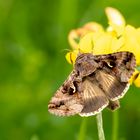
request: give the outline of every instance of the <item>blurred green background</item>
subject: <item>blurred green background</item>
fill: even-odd
[[[78,136],[82,118],[78,116],[68,117],[63,118],[54,116],[48,113],[47,105],[51,97],[66,78],[72,69],[72,66],[67,63],[65,59],[66,49],[69,49],[67,38],[68,33],[71,29],[79,27],[89,21],[96,21],[101,23],[105,26],[107,26],[107,20],[103,9],[108,6],[114,7],[120,10],[126,19],[127,23],[134,25],[136,27],[140,27],[140,0],[135,0],[131,1],[125,0],[0,0],[0,140],[64,140],[62,139],[71,140],[75,140]],[[119,111],[119,140],[140,140],[140,89],[132,86],[125,97],[121,101],[121,107]],[[97,140],[97,130],[95,117],[89,117],[86,132],[86,140]],[[106,109],[103,112],[105,134],[107,140],[111,140],[112,128],[112,113]]]

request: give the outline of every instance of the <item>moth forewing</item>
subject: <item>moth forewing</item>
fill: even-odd
[[[76,93],[76,88],[73,82],[74,82],[75,77],[76,75],[75,71],[72,71],[70,75],[69,75],[67,79],[63,84],[56,92],[55,94],[50,101],[48,107],[49,112],[55,115],[62,116],[68,116],[72,115],[77,114],[83,109],[83,107],[80,94]]]

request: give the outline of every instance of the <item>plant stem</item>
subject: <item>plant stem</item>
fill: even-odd
[[[85,140],[86,135],[87,121],[88,118],[82,118],[82,120],[79,133],[78,140]]]
[[[112,136],[112,140],[118,140],[118,111],[117,109],[114,113],[113,111],[113,121],[112,119],[113,123],[112,121],[113,126],[112,130],[113,128]]]
[[[105,137],[103,127],[102,113],[103,112],[101,112],[97,114],[96,118],[97,122],[98,134],[99,140],[105,140]]]

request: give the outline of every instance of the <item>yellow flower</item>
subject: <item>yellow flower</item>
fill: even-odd
[[[117,50],[120,51],[128,51],[133,52],[134,56],[135,54],[137,65],[140,65],[140,44],[139,40],[140,36],[139,34],[138,36],[137,29],[130,25],[127,25],[125,28],[121,38],[122,38],[123,42],[123,45]]]
[[[139,73],[136,78],[135,80],[134,78],[134,84],[138,87],[140,88],[140,71]]]
[[[71,31],[68,37],[69,42],[73,50],[72,52],[67,53],[66,58],[68,62],[74,64],[74,63],[79,52],[85,53],[89,52],[95,54],[107,54],[115,52],[124,51],[128,51],[132,52],[135,56],[136,58],[136,62],[137,66],[140,65],[140,28],[137,29],[131,25],[126,25],[124,17],[121,14],[117,9],[109,7],[105,9],[108,20],[109,26],[105,29],[98,23],[94,22],[90,22],[86,24],[82,27]],[[136,74],[138,75],[130,79],[134,82],[136,86],[140,87],[140,74]]]
[[[103,32],[104,31],[102,26],[99,24],[95,22],[90,22],[86,24],[82,27],[71,31],[70,32],[68,36],[68,40],[70,44],[70,45],[73,49],[77,49],[78,45],[79,42],[82,37],[86,34],[92,32],[97,32],[95,33],[99,32]]]
[[[117,35],[118,36],[122,34],[125,26],[125,20],[123,16],[121,14],[117,9],[111,7],[107,7],[105,10],[108,20],[109,25],[108,29],[109,30],[107,31],[112,30],[116,31]]]
[[[66,57],[66,59],[70,64],[74,64],[76,59],[79,52],[78,50],[73,50],[75,51],[71,51],[67,53],[65,57]]]
[[[140,87],[140,70],[139,72],[136,68],[135,72],[134,72],[132,77],[131,77],[129,82],[132,84],[133,81],[134,83],[137,87]]]

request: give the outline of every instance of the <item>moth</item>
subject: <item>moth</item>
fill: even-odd
[[[116,52],[118,53],[114,53],[105,55],[94,55],[90,53],[87,53],[79,54],[75,62],[74,67],[67,79],[57,91],[50,101],[48,107],[49,112],[56,115],[61,116],[68,116],[78,114],[81,116],[89,116],[94,115],[100,112],[105,108],[107,107],[111,109],[112,110],[119,108],[119,99],[123,97],[127,91],[129,87],[129,82],[128,82],[133,73],[136,66],[136,62],[135,57],[132,52]]]

